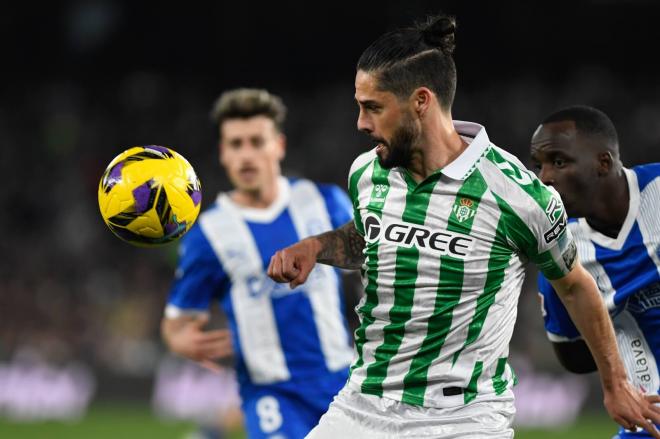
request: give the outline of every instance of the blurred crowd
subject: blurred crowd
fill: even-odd
[[[229,187],[217,163],[217,133],[208,116],[211,104],[224,87],[210,76],[179,78],[155,70],[136,70],[119,76],[83,84],[68,78],[45,78],[28,86],[5,87],[0,105],[0,202],[4,209],[0,223],[0,363],[9,364],[27,352],[52,365],[84,364],[95,377],[99,396],[117,396],[116,382],[147,382],[132,394],[147,397],[165,350],[159,338],[159,323],[176,263],[176,244],[154,249],[135,248],[116,239],[105,226],[98,211],[96,195],[100,174],[115,155],[133,145],[157,144],[172,147],[191,161],[202,181],[203,207],[212,204],[218,191]],[[459,82],[453,117],[485,124],[492,141],[528,162],[528,141],[542,117],[569,104],[588,104],[606,111],[618,128],[623,162],[628,165],[660,160],[660,83],[652,75],[620,74],[598,67],[582,66],[552,80],[514,71],[510,76],[497,75],[492,81],[484,71],[484,81],[461,83],[461,70],[471,69],[468,56],[459,59]],[[353,83],[336,81],[323,84],[323,88],[267,83],[271,91],[282,96],[290,112],[285,127],[289,143],[284,173],[344,185],[350,162],[370,144],[355,130],[357,111],[353,98]],[[545,338],[532,271],[521,298],[517,328],[514,335],[512,361],[526,370],[559,374],[559,367]]]
[[[123,149],[140,144],[160,144],[173,147],[192,162],[203,182],[203,205],[212,203],[218,190],[228,187],[216,160],[216,133],[207,113],[219,89],[215,84],[182,85],[156,73],[138,72],[98,89],[83,88],[72,82],[46,82],[23,94],[16,93],[0,104],[0,173],[4,176],[0,196],[6,209],[0,220],[3,233],[0,269],[0,359],[7,360],[21,347],[33,347],[50,361],[83,360],[97,368],[130,375],[150,376],[162,351],[158,335],[158,325],[176,261],[176,244],[157,249],[136,249],[118,240],[106,229],[99,214],[96,199],[98,180],[106,164]],[[529,77],[484,84],[480,89],[458,89],[454,118],[473,120],[485,124],[493,141],[527,161],[528,141],[538,122],[550,111],[570,103],[588,103],[608,111],[619,130],[623,160],[628,165],[660,159],[660,88],[643,82],[623,81],[603,70],[579,70],[559,87],[546,84]],[[272,90],[282,95],[290,110],[286,128],[289,146],[285,172],[343,185],[351,160],[369,144],[355,130],[356,109],[352,99],[352,84],[335,84],[306,94],[289,89]],[[544,336],[536,307],[533,281],[522,299],[519,326],[534,325],[538,331],[518,331],[514,347],[537,358]]]

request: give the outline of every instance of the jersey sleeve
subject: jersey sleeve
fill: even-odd
[[[531,189],[533,201],[529,203],[525,217],[526,228],[514,228],[512,234],[518,246],[523,252],[539,269],[544,276],[549,279],[558,279],[569,273],[573,267],[577,256],[577,250],[571,233],[567,226],[568,222],[566,213],[559,194],[552,188],[544,185],[536,179]]]
[[[172,285],[165,313],[167,317],[175,317],[184,314],[207,313],[212,299],[219,298],[228,290],[229,280],[211,246],[197,223],[191,229],[181,240],[179,248],[179,259],[174,281]]]
[[[636,174],[639,188],[640,192],[644,191],[649,184],[653,182],[660,177],[660,163],[651,163],[649,164],[634,166],[633,170]]]
[[[560,342],[571,341],[580,338],[580,334],[569,315],[566,309],[548,280],[543,275],[539,275],[538,282],[539,293],[541,301],[541,308],[546,331],[549,339],[554,342]]]
[[[349,198],[345,192],[336,185],[319,185],[319,190],[325,200],[326,208],[330,218],[333,229],[339,228],[353,219],[353,207]]]
[[[492,144],[484,160],[480,166],[503,216],[507,241],[517,252],[535,264],[547,279],[559,279],[570,272],[576,260],[576,245],[567,226],[567,217],[561,198],[554,188],[545,185],[514,156]]]

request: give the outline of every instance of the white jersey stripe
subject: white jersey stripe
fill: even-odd
[[[655,264],[660,275],[660,258],[659,249],[654,241],[657,240],[657,236],[654,236],[654,230],[660,230],[660,217],[657,211],[657,207],[660,203],[660,178],[656,178],[655,180],[648,184],[640,196],[640,214],[637,218],[644,244],[649,255]]]
[[[612,285],[611,281],[603,266],[596,260],[596,250],[594,245],[585,231],[576,221],[569,224],[569,228],[572,232],[583,267],[590,273],[595,280],[607,307],[611,311],[615,309],[614,300],[615,290]]]
[[[259,251],[248,227],[227,197],[223,196],[218,199],[219,209],[210,211],[200,218],[200,226],[226,271],[230,275],[232,283],[230,294],[235,315],[242,352],[250,377],[255,384],[263,384],[291,379],[280,342],[270,295],[250,295],[249,281],[263,277],[263,268]]]
[[[377,348],[383,341],[383,328],[389,324],[389,312],[394,303],[394,295],[383,291],[382,285],[393,286],[395,281],[396,258],[383,252],[383,249],[379,247],[378,256],[378,302],[371,312],[374,322],[365,328],[365,334],[366,342],[363,348],[363,364],[368,365],[373,363],[375,359],[374,355]],[[399,219],[402,217],[405,205],[401,203],[394,203],[390,200],[398,198],[407,191],[401,180],[394,178],[391,171],[388,176],[390,186],[388,194],[384,201],[383,214]],[[355,379],[361,385],[366,378],[367,366],[353,369],[351,380]],[[358,186],[370,186],[373,173],[373,164],[362,176]],[[365,200],[368,205],[371,196],[367,196]],[[370,195],[371,191],[360,190],[360,193],[366,192]]]
[[[317,264],[307,281],[306,288],[313,312],[322,350],[329,370],[336,371],[344,368],[352,361],[353,353],[345,337],[340,336],[346,333],[341,313],[327,313],[328,309],[341,309],[338,292],[338,278],[333,273],[334,269],[329,265]],[[333,228],[322,196],[313,182],[303,180],[292,185],[289,211],[299,239],[318,234]]]
[[[416,294],[413,298],[411,314],[411,319],[406,323],[404,336],[400,346],[398,355],[399,361],[389,363],[387,374],[383,382],[384,387],[392,388],[393,384],[401,381],[401,377],[406,375],[410,368],[413,359],[418,352],[427,334],[429,320],[435,309],[435,301],[429,300],[428,295]],[[424,225],[429,228],[436,227],[442,230],[447,228],[448,216],[433,215],[434,212],[450,212],[454,203],[452,197],[430,197]],[[440,257],[432,258],[420,257],[418,262],[416,288],[428,288],[437,285],[440,268]],[[403,387],[392,389],[391,396],[399,401],[403,396]],[[461,182],[452,181],[449,185],[459,187]],[[381,270],[378,275],[384,275]]]

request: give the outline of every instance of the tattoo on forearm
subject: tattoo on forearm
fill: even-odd
[[[365,245],[364,239],[359,234],[355,228],[354,222],[350,221],[343,226],[337,229],[318,236],[323,248],[317,257],[317,262],[342,268],[355,269],[359,269],[362,265],[364,261],[364,256],[363,252]]]

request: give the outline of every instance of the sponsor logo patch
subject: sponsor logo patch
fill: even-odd
[[[476,239],[471,236],[445,230],[436,230],[420,225],[402,222],[383,224],[380,218],[373,214],[369,214],[364,217],[363,222],[365,233],[365,241],[371,243],[383,241],[407,248],[415,247],[419,249],[427,249],[435,251],[442,255],[449,255],[461,259],[465,259],[473,248]]]
[[[374,196],[373,201],[383,201],[388,190],[388,186],[384,184],[376,184],[374,187]]]
[[[548,231],[544,233],[544,238],[547,244],[558,238],[562,233],[566,227],[567,223],[565,216],[562,216]]]

